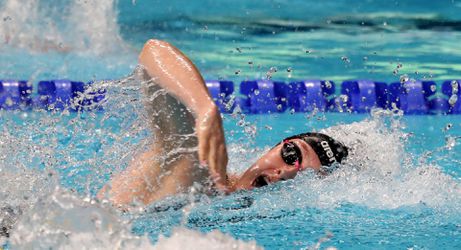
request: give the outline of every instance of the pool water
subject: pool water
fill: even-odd
[[[0,11],[3,23],[0,27],[0,78],[36,80],[66,78],[84,81],[111,80],[94,84],[107,89],[107,99],[98,110],[87,112],[0,111],[1,134],[0,143],[0,220],[2,226],[15,225],[7,239],[0,229],[0,243],[14,249],[47,248],[188,248],[226,249],[230,248],[303,249],[459,249],[461,245],[461,165],[457,154],[460,150],[461,122],[460,116],[406,116],[375,109],[371,114],[325,113],[290,113],[263,115],[226,114],[223,118],[230,158],[229,171],[237,173],[242,171],[273,145],[286,136],[307,131],[325,131],[347,144],[353,150],[347,162],[331,176],[320,178],[309,172],[302,173],[294,179],[252,191],[239,192],[226,196],[209,197],[198,193],[179,195],[159,202],[137,212],[123,213],[93,200],[94,195],[113,173],[121,171],[135,155],[147,147],[151,139],[139,93],[139,81],[129,76],[136,65],[136,57],[144,41],[152,37],[169,41],[190,55],[207,79],[228,79],[235,80],[268,78],[286,81],[308,78],[319,78],[337,81],[361,78],[392,82],[405,75],[411,78],[441,80],[461,78],[459,16],[461,1],[422,3],[418,1],[367,1],[351,4],[347,1],[207,1],[171,1],[167,4],[160,1],[76,1],[26,0],[20,5],[14,0],[0,0]]]

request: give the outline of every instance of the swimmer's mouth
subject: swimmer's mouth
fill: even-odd
[[[252,186],[257,188],[265,186],[269,184],[269,183],[266,178],[266,176],[262,175],[261,175],[255,179],[252,184]]]

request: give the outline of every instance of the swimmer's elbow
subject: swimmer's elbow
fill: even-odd
[[[165,41],[154,39],[149,39],[144,45],[139,57],[139,62],[142,64],[148,58],[152,57],[153,55],[161,53],[162,50],[173,48],[173,46],[169,43]]]
[[[151,47],[172,47],[172,46],[169,42],[161,40],[153,39],[149,39],[145,44],[144,46]]]

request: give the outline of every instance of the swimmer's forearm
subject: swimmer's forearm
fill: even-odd
[[[145,69],[149,75],[158,84],[181,101],[196,115],[204,115],[211,109],[215,109],[216,106],[209,94],[203,79],[200,73],[193,63],[178,49],[166,42],[157,40],[149,40],[145,45],[139,57],[139,62]]]

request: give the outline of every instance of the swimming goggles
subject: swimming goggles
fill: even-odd
[[[298,170],[300,170],[302,161],[302,154],[300,148],[294,143],[284,139],[281,150],[281,155],[282,159],[286,164],[295,166]]]

